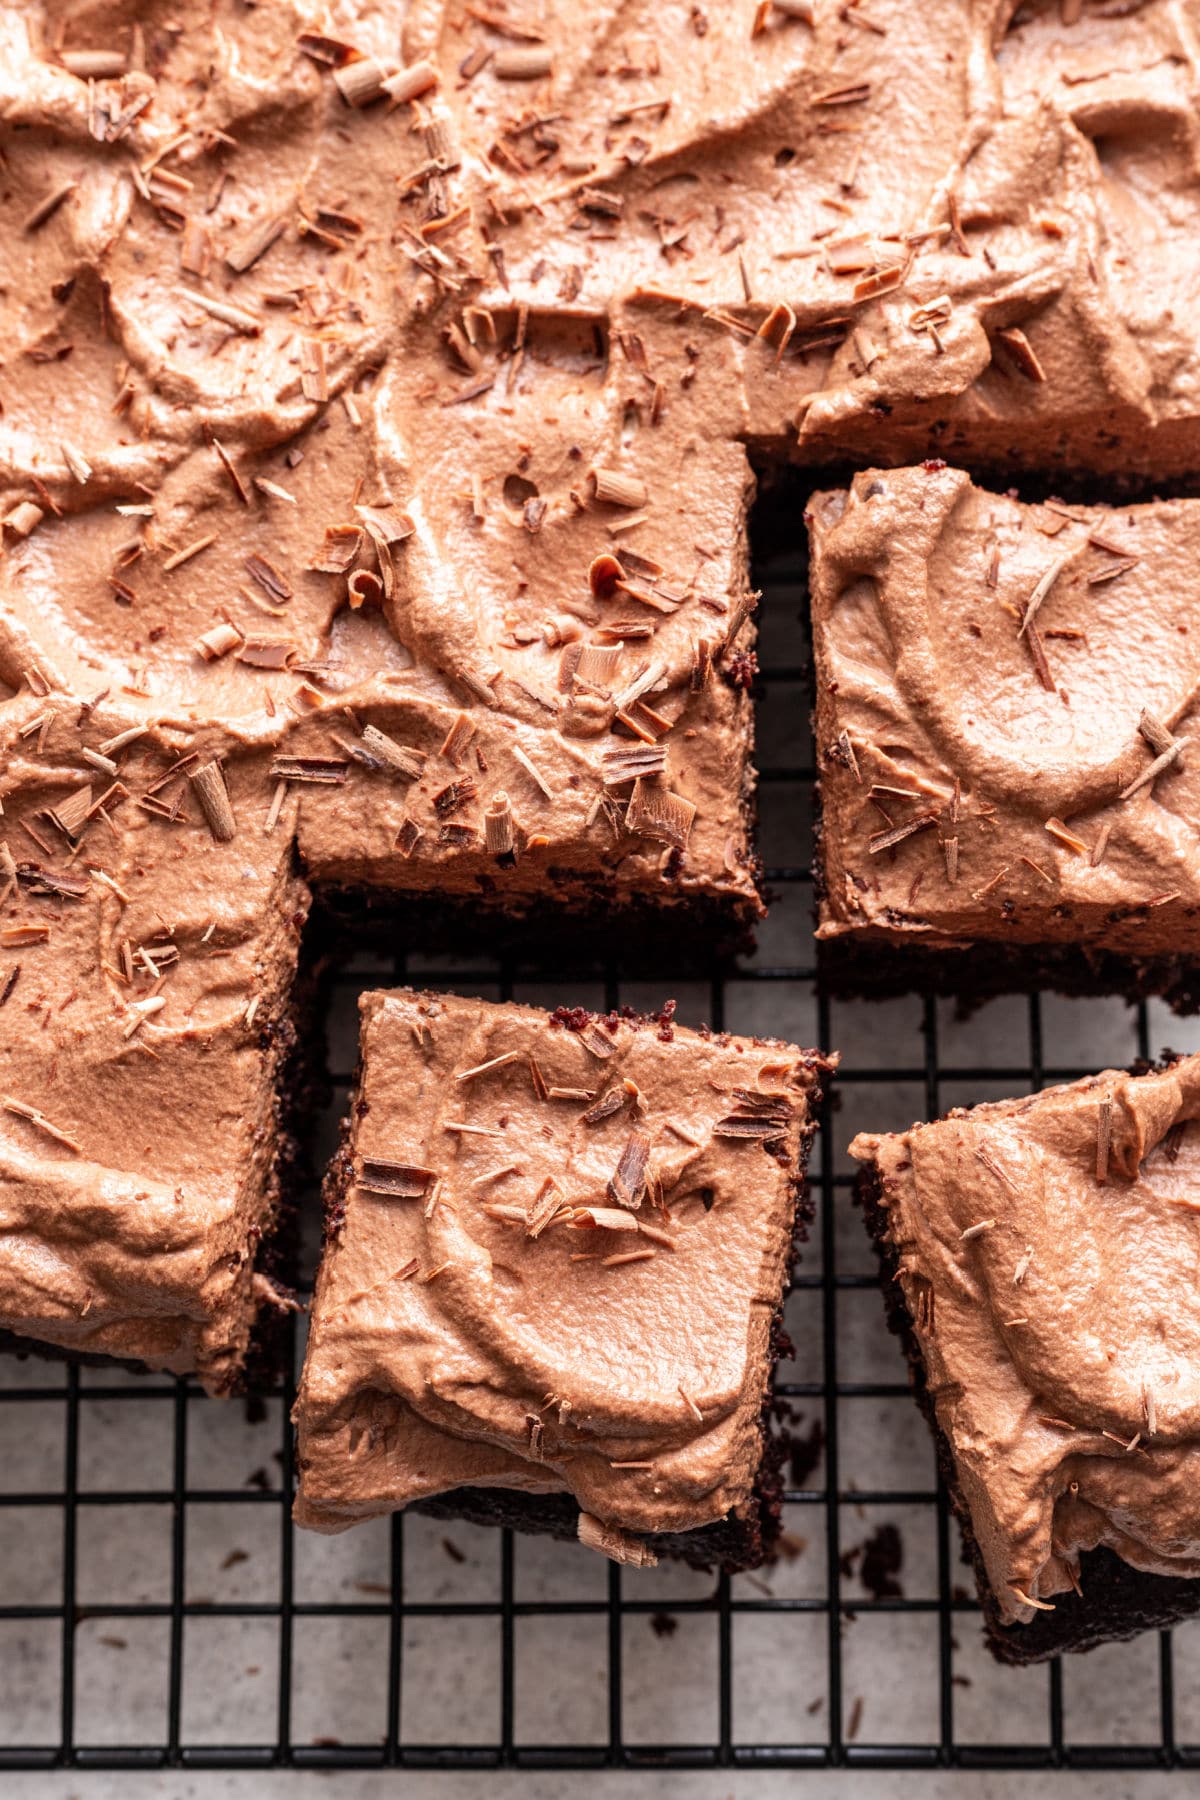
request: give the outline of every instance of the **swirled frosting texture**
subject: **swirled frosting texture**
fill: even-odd
[[[0,1116],[3,1141],[87,1217],[99,1184],[155,1177],[188,1219],[169,1303],[132,1208],[109,1208],[103,1250],[57,1227],[55,1202],[0,1248],[0,1320],[42,1336],[187,1363],[196,1334],[236,1362],[254,1234],[263,1227],[274,1051],[295,951],[279,922],[306,904],[291,858],[316,880],[475,895],[695,899],[758,910],[746,828],[752,670],[744,523],[753,481],[747,456],[954,454],[1167,473],[1196,463],[1194,4],[1157,0],[1118,20],[1089,5],[1075,25],[994,3],[816,5],[814,19],[678,0],[612,3],[240,5],[233,0],[0,3],[0,309],[0,798],[4,805],[0,940],[6,1093],[67,1134],[55,1139],[20,1112]],[[247,1083],[233,1127],[225,1105],[227,1061]],[[92,795],[68,831],[43,818]],[[30,1180],[0,1190],[24,1220]],[[225,981],[213,945],[241,958]],[[134,1325],[165,1306],[173,1325]]]
[[[1079,945],[1147,956],[1184,951],[1200,942],[1200,844],[1194,823],[1200,801],[1200,773],[1190,747],[1200,683],[1200,504],[1182,500],[1117,509],[1027,505],[977,489],[961,472],[926,468],[860,474],[849,491],[815,496],[810,511],[823,816],[821,938],[951,945],[978,940]],[[1025,621],[1039,588],[1045,589],[1028,629]]]
[[[1006,1621],[1030,1621],[1034,1607],[1078,1585],[1081,1553],[1104,1545],[1138,1569],[1164,1575],[1200,1576],[1200,1340],[1188,1304],[1200,1255],[1196,1196],[1200,1165],[1200,1056],[1139,1078],[1113,1071],[1022,1100],[983,1105],[897,1135],[857,1137],[850,1153],[878,1170],[887,1229],[940,1425],[948,1441],[991,1585]]]
[[[568,1492],[604,1523],[635,1532],[691,1529],[723,1517],[747,1501],[758,1468],[772,1316],[780,1301],[821,1058],[773,1042],[704,1035],[656,1022],[548,1015],[529,1008],[402,992],[363,996],[363,1063],[344,1181],[318,1283],[298,1404],[301,1523],[329,1530],[465,1484]],[[631,1141],[643,1144],[644,1174],[628,1159]]]
[[[743,448],[711,425],[711,401],[677,332],[662,349],[679,386],[657,427],[640,358],[656,341],[653,321],[625,357],[604,308],[520,310],[511,296],[486,306],[485,199],[476,161],[444,153],[436,200],[407,179],[429,161],[421,124],[449,118],[443,102],[351,108],[338,89],[322,28],[397,68],[403,9],[183,5],[0,6],[0,222],[8,249],[0,279],[0,1102],[0,1324],[30,1336],[198,1371],[215,1388],[237,1373],[255,1307],[254,1254],[274,1214],[275,1104],[307,889],[294,857],[317,879],[471,894],[707,898],[756,913],[745,813],[751,732],[744,518],[751,482]],[[611,760],[648,745],[641,787]],[[594,466],[626,478],[612,501],[595,498]],[[473,301],[472,341],[442,335]],[[716,341],[700,365],[719,371],[730,352]],[[594,585],[589,564],[618,550]]]

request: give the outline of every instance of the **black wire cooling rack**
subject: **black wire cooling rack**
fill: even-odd
[[[910,1402],[901,1353],[883,1334],[876,1282],[842,1150],[853,1125],[896,1126],[960,1103],[1083,1073],[1057,1064],[1051,1041],[1065,1004],[1038,998],[1002,1003],[1002,1018],[965,1026],[931,999],[849,1009],[816,992],[806,840],[811,780],[801,557],[793,550],[764,566],[760,750],[764,844],[775,907],[755,958],[684,986],[680,1016],[858,1050],[847,1056],[815,1148],[816,1221],[789,1306],[799,1349],[778,1380],[807,1442],[786,1497],[788,1559],[762,1577],[705,1577],[681,1570],[633,1571],[587,1559],[585,1590],[554,1585],[568,1555],[574,1578],[584,1553],[492,1531],[464,1541],[459,1527],[397,1517],[381,1528],[375,1577],[314,1590],[301,1576],[309,1547],[290,1529],[292,1375],[246,1418],[184,1381],[48,1363],[8,1365],[0,1396],[0,1770],[70,1767],[822,1767],[1172,1767],[1200,1763],[1200,1684],[1169,1635],[1030,1672],[997,1669],[982,1649],[978,1613],[924,1425]],[[335,1110],[344,1105],[353,1058],[352,993],[399,977],[503,997],[634,999],[619,961],[557,985],[552,971],[411,962],[341,975],[341,1026],[334,1029]],[[1122,1060],[1160,1050],[1146,1007],[1128,1016],[1103,1003],[1099,1030],[1126,1036]],[[212,1422],[246,1435],[253,1471],[211,1455]],[[452,1576],[469,1556],[487,1577],[479,1592],[429,1577],[431,1561]],[[435,1700],[469,1688],[469,1729],[458,1730]],[[203,1543],[224,1599],[195,1589],[196,1546]],[[870,1543],[890,1550],[884,1579],[863,1584]],[[802,535],[796,499],[773,503],[793,545]],[[266,1572],[237,1586],[249,1537]],[[585,1697],[586,1731],[575,1730],[566,1690]],[[567,1680],[569,1656],[586,1640],[582,1679]],[[107,1449],[107,1476],[93,1478],[97,1441]],[[480,1676],[475,1652],[487,1644],[490,1676]],[[144,1575],[153,1542],[158,1586]],[[547,1703],[529,1710],[529,1681]]]

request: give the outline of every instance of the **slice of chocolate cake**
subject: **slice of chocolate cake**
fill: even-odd
[[[342,1155],[330,1185],[328,1232],[296,1410],[300,1479],[296,1519],[326,1532],[417,1502],[460,1515],[578,1537],[622,1561],[652,1561],[658,1551],[743,1568],[760,1562],[778,1529],[782,1443],[772,1422],[771,1378],[820,1082],[830,1062],[782,1043],[684,1030],[669,1020],[503,1005],[403,991],[364,996],[361,1074]]]
[[[1169,1624],[1200,1610],[1200,1341],[1192,1298],[1200,1238],[1200,1056],[1138,1077],[1113,1071],[1027,1097],[961,1109],[902,1134],[856,1137],[850,1153],[864,1164],[859,1189],[889,1277],[890,1322],[906,1341],[916,1392],[937,1436],[940,1460],[976,1571],[991,1645],[1002,1661],[1024,1663]]]
[[[47,707],[36,737],[39,754],[17,760],[22,782],[0,821],[0,1324],[11,1333],[86,1354],[108,1353],[199,1376],[209,1389],[223,1390],[238,1378],[260,1302],[280,1299],[261,1264],[260,1247],[276,1226],[281,1168],[302,1083],[296,1055],[297,952],[309,902],[285,836],[264,835],[249,758],[225,774],[182,733],[132,731],[116,738],[60,705]]]
[[[272,1213],[274,1048],[254,1038],[285,1013],[289,951],[279,920],[304,906],[292,854],[336,917],[504,925],[539,912],[572,930],[621,918],[630,960],[665,918],[673,951],[742,941],[762,911],[752,839],[754,630],[746,535],[753,465],[949,455],[997,467],[1088,468],[1148,482],[1200,465],[1200,360],[1192,299],[1200,268],[1191,39],[1185,11],[1157,0],[1127,16],[875,0],[871,8],[593,6],[547,0],[526,38],[502,10],[347,1],[330,20],[301,3],[180,0],[161,21],[126,0],[0,7],[0,232],[6,245],[0,491],[0,984],[21,967],[7,1003],[6,1092],[78,1143],[72,1158],[185,1197],[142,1256],[111,1250],[106,1209],[78,1208],[65,1250],[59,1208],[30,1198],[68,1147],[16,1112],[8,1139],[28,1170],[0,1177],[0,1201],[19,1219],[20,1271],[0,1269],[0,1326],[195,1367],[220,1383],[241,1354],[218,1295]],[[220,913],[241,956],[225,987],[205,931]],[[155,1118],[151,1057],[180,1112],[163,1135],[130,1123]],[[1134,900],[1174,906],[1185,870]],[[126,930],[109,879],[132,898],[140,920]],[[133,1199],[114,1242],[141,1242]],[[159,932],[182,954],[155,961]]]
[[[882,993],[917,984],[971,995],[1043,984],[1084,991],[1160,992],[1189,1007],[1200,1001],[1200,876],[1193,821],[1200,806],[1200,762],[1188,752],[1200,682],[1200,501],[1171,501],[1121,508],[1025,504],[975,488],[965,474],[937,465],[856,475],[850,490],[814,495],[809,511],[821,805],[819,942],[825,978],[845,990]]]

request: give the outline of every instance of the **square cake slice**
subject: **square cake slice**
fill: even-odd
[[[1139,1076],[1112,1071],[1022,1098],[964,1108],[900,1134],[856,1137],[850,1151],[864,1165],[859,1189],[889,1275],[890,1322],[906,1340],[916,1391],[936,1433],[941,1467],[963,1526],[993,1649],[1003,1662],[1026,1663],[1167,1625],[1200,1608],[1200,1328],[1194,1298],[1200,1235],[1200,1056]]]
[[[737,1568],[760,1563],[778,1530],[783,1446],[770,1390],[809,1146],[826,1058],[783,1043],[681,1029],[667,1010],[653,1018],[536,1009],[403,990],[363,996],[362,1066],[343,1151],[331,1179],[328,1231],[295,1416],[299,1434],[298,1522],[328,1532],[411,1504],[581,1539],[622,1561],[652,1561],[660,1551]]]
[[[850,490],[815,495],[809,513],[821,816],[819,935],[823,973],[842,990],[881,993],[915,985],[973,994],[1046,985],[1077,991],[1160,992],[1191,1008],[1200,998],[1194,967],[1200,948],[1200,874],[1194,820],[1200,807],[1200,759],[1189,753],[1200,674],[1200,503],[1179,499],[1119,508],[1022,502],[979,489],[961,471],[930,465],[856,475]]]
[[[77,1357],[116,1356],[197,1378],[214,1393],[242,1382],[261,1313],[290,1304],[271,1276],[288,1256],[287,1234],[274,1235],[292,1195],[293,1126],[299,1122],[312,1078],[301,1048],[311,982],[297,979],[299,941],[310,903],[286,839],[251,830],[269,752],[230,766],[179,751],[169,726],[104,738],[95,723],[48,710],[39,728],[48,766],[43,779],[12,757],[29,785],[7,794],[0,834],[0,1330],[15,1340],[54,1345]],[[78,768],[88,753],[112,774],[90,785]]]

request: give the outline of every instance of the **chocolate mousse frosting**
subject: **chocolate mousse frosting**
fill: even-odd
[[[689,1531],[748,1509],[764,1450],[761,1416],[773,1364],[772,1323],[783,1294],[797,1198],[824,1059],[784,1044],[687,1031],[669,1021],[526,1008],[402,991],[363,996],[362,1073],[333,1202],[295,1414],[299,1435],[298,1522],[327,1531],[462,1487],[572,1495],[586,1520],[579,1534],[624,1559],[651,1556],[621,1536]]]
[[[677,332],[670,404],[644,375],[653,326],[619,349],[604,309],[528,308],[497,287],[478,150],[465,161],[436,77],[412,100],[363,92],[377,58],[401,72],[401,12],[340,8],[337,25],[292,6],[179,6],[0,7],[4,360],[0,372],[0,1076],[0,1324],[22,1335],[190,1370],[220,1388],[237,1374],[263,1283],[254,1261],[276,1210],[276,1106],[308,880],[525,902],[631,899],[759,912],[747,830],[752,666],[744,520],[751,482],[743,449],[709,430],[706,391]]]
[[[3,1203],[15,1221],[0,1250],[0,1323],[76,1347],[118,1349],[222,1382],[245,1344],[255,1241],[271,1219],[271,1115],[304,882],[574,908],[635,901],[753,918],[760,910],[748,833],[753,628],[744,531],[755,455],[799,460],[948,454],[1164,475],[1196,463],[1194,7],[1166,0],[1122,14],[938,2],[790,5],[355,4],[0,3],[0,305],[5,329],[0,374],[0,992],[4,993]],[[161,1232],[131,1200],[152,1182]]]
[[[914,460],[934,450],[951,460],[1154,475],[1189,472],[1197,461],[1200,356],[1191,300],[1200,281],[1200,187],[1195,106],[1198,12],[1193,0],[1012,5],[1011,0],[871,0],[759,6],[552,3],[478,8],[425,0],[409,8],[400,42],[406,63],[437,74],[463,159],[450,196],[485,198],[489,304],[599,314],[632,351],[646,388],[673,404],[679,375],[662,339],[694,358],[709,442],[737,439],[770,458]]]
[[[1089,1603],[1088,1554],[1103,1547],[1136,1570],[1157,1576],[1200,1576],[1200,1385],[1200,1346],[1192,1317],[1200,1161],[1200,1057],[1190,1056],[1161,1071],[1135,1077],[1113,1071],[1027,1098],[978,1106],[897,1135],[856,1137],[850,1153],[868,1165],[936,1417],[1002,1626],[1024,1625],[1081,1589],[1076,1617]]]
[[[850,490],[814,496],[809,514],[821,780],[823,889],[818,936],[829,950],[924,951],[930,958],[982,944],[1028,946],[1114,952],[1131,961],[1195,956],[1200,947],[1200,862],[1194,821],[1200,806],[1200,764],[1190,751],[1200,677],[1200,502],[1179,500],[1120,508],[1025,504],[975,488],[963,473],[931,466],[857,475]],[[975,959],[964,954],[962,972],[969,980]]]

